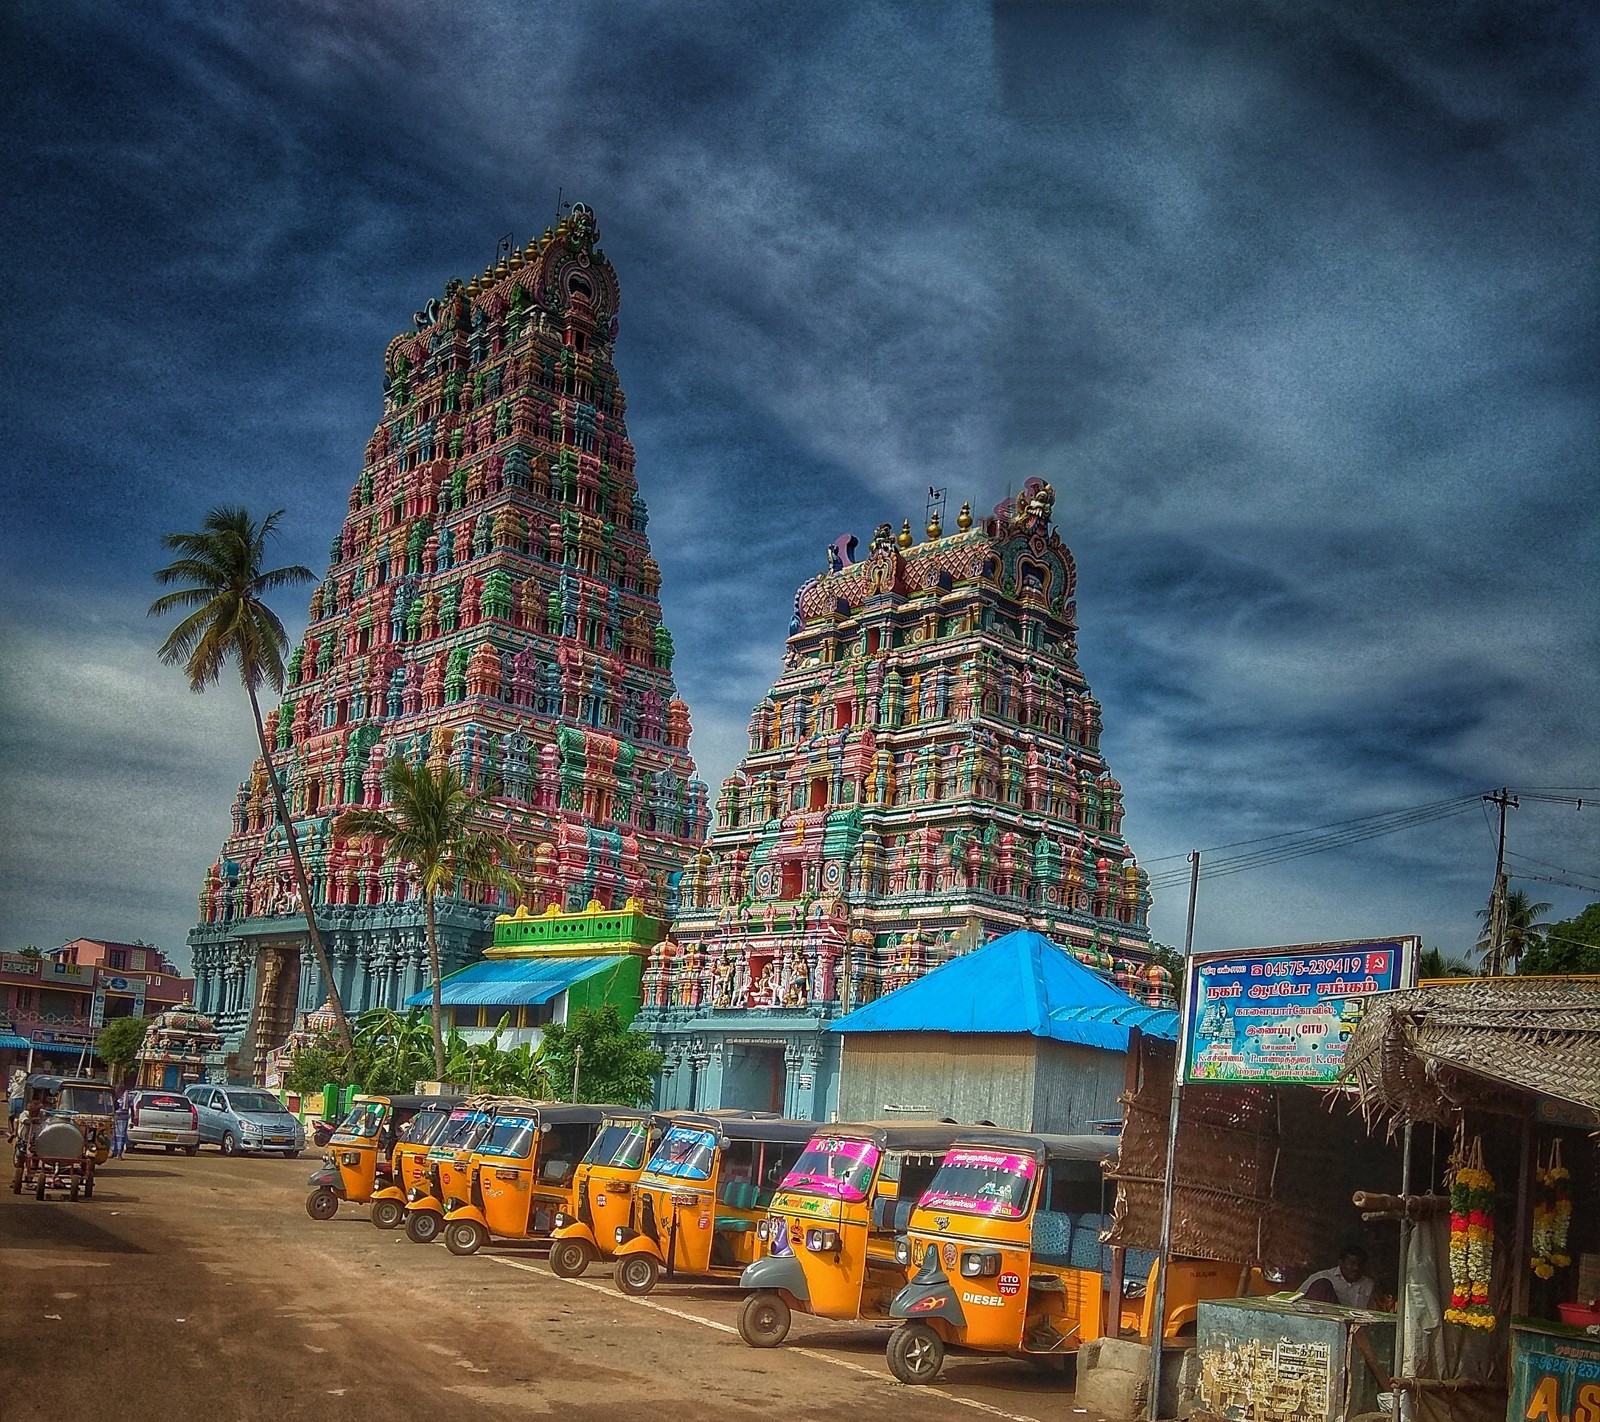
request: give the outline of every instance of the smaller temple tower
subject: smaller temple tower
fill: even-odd
[[[1076,661],[1075,562],[1052,525],[1053,489],[1036,480],[980,520],[964,504],[953,533],[932,513],[922,542],[882,524],[860,562],[851,536],[828,548],[829,570],[801,587],[781,674],[750,718],[748,755],[722,786],[710,841],[685,870],[674,932],[649,957],[640,1021],[667,1057],[657,1101],[663,1107],[737,1106],[826,1119],[837,1103],[838,1044],[825,1033],[830,1021],[1002,933],[1025,928],[1042,933],[1143,1000],[1164,1001],[1170,992],[1164,971],[1148,963],[1148,881],[1122,836],[1122,794],[1100,751],[1101,712]]]

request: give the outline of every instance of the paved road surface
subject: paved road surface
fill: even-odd
[[[1100,1422],[1074,1406],[1069,1388],[1017,1361],[952,1357],[937,1389],[907,1389],[892,1381],[882,1357],[886,1330],[828,1324],[797,1315],[790,1345],[770,1352],[748,1349],[733,1330],[739,1295],[702,1287],[662,1285],[645,1301],[620,1296],[603,1266],[574,1283],[551,1276],[540,1252],[492,1250],[466,1260],[371,1227],[364,1208],[345,1207],[333,1223],[313,1223],[302,1209],[313,1153],[298,1161],[224,1159],[209,1149],[194,1159],[141,1152],[104,1168],[93,1201],[36,1200],[0,1188],[0,1421],[166,1422],[419,1417],[495,1422],[554,1414],[579,1422],[810,1419],[1053,1422]]]

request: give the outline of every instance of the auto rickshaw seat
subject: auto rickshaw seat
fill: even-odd
[[[1032,1253],[1036,1263],[1065,1265],[1070,1264],[1074,1229],[1072,1216],[1064,1212],[1040,1210],[1034,1214],[1031,1232]]]
[[[722,1203],[733,1209],[753,1209],[757,1207],[760,1193],[759,1188],[754,1182],[739,1181],[726,1183],[718,1193]]]
[[[888,1195],[879,1195],[873,1199],[870,1214],[870,1228],[874,1231],[887,1231],[893,1228],[896,1209],[899,1202],[897,1197]]]

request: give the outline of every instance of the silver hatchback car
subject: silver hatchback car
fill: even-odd
[[[130,1154],[135,1148],[163,1146],[169,1154],[180,1149],[191,1156],[196,1153],[200,1139],[197,1107],[187,1097],[174,1091],[153,1089],[134,1092],[131,1097],[126,1149]]]
[[[200,1144],[217,1144],[225,1156],[243,1153],[278,1153],[290,1158],[298,1156],[304,1147],[305,1136],[302,1124],[270,1093],[255,1088],[231,1087],[199,1083],[187,1087],[185,1094],[198,1111]]]

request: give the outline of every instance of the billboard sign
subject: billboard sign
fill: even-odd
[[[1247,950],[1236,954],[1208,954],[1190,959],[1185,1016],[1184,1081],[1201,1082],[1331,1085],[1342,1070],[1345,1048],[1368,997],[1410,984],[1419,939],[1394,938]]]

